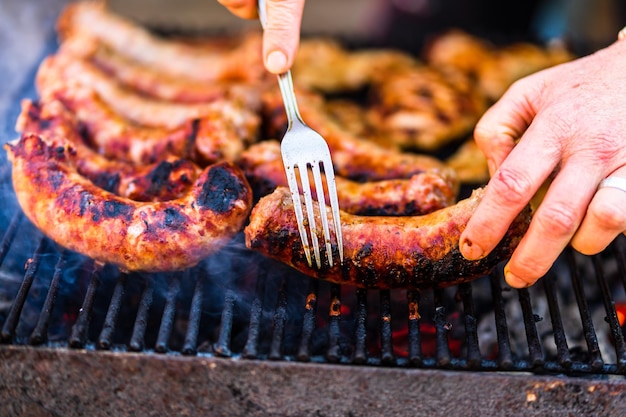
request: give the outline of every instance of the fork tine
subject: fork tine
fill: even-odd
[[[311,190],[308,171],[308,163],[304,162],[304,167],[298,165],[300,179],[302,186],[302,192],[304,197],[308,220],[315,260],[319,270],[321,267],[321,260],[317,232],[317,227],[315,219]]]
[[[300,197],[300,192],[297,179],[294,168],[293,166],[285,161],[284,165],[288,183],[294,205],[294,209],[305,255],[309,266],[312,266],[311,254],[307,234],[304,225],[304,218],[302,209],[302,205]]]
[[[327,164],[324,164],[324,168],[327,185],[333,220],[333,225],[341,264],[343,261],[343,249],[341,225],[338,198],[333,167],[331,161]]]
[[[333,266],[333,260],[329,229],[323,185],[321,175],[320,166],[323,162],[312,164],[311,169],[313,174],[320,215],[322,223],[324,235],[324,239],[326,248],[326,253],[330,268]]]

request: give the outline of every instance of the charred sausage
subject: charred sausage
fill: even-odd
[[[252,206],[252,192],[241,170],[229,162],[217,163],[206,168],[186,195],[178,199],[165,202],[143,203],[119,197],[96,186],[76,172],[75,159],[70,147],[50,147],[39,135],[25,134],[19,140],[5,145],[12,168],[13,185],[19,203],[27,217],[45,234],[60,245],[83,254],[99,262],[115,264],[123,270],[152,272],[181,270],[195,265],[225,245],[244,225]]]
[[[458,245],[460,235],[483,195],[483,189],[476,189],[469,198],[460,201],[456,204],[423,216],[396,217],[358,216],[341,212],[344,258],[343,263],[329,267],[324,254],[321,270],[308,266],[298,231],[291,196],[287,188],[279,187],[271,194],[262,198],[252,211],[249,224],[244,230],[247,247],[289,265],[310,276],[336,283],[352,285],[364,288],[403,288],[444,287],[469,281],[488,273],[501,261],[510,256],[529,226],[531,213],[528,207],[517,217],[501,242],[487,257],[477,261],[467,261],[460,253]]]
[[[340,209],[353,214],[370,215],[413,215],[424,214],[451,205],[455,200],[456,195],[454,188],[440,176],[432,172],[424,172],[413,175],[410,179],[399,179],[375,181],[361,183],[337,176],[335,178]],[[239,162],[255,192],[256,196],[260,197],[271,192],[278,186],[288,186],[286,176],[280,152],[280,145],[278,141],[266,140],[253,145],[244,151]],[[315,198],[316,193],[313,189]]]
[[[92,150],[83,140],[81,133],[81,126],[73,116],[59,101],[43,102],[35,102],[25,99],[22,104],[22,111],[18,119],[16,130],[22,133],[34,133],[39,135],[52,147],[69,147],[75,155],[77,172],[91,181],[96,185],[119,196],[138,201],[163,201],[179,198],[190,189],[200,173],[200,168],[189,160],[174,158],[146,165],[135,165],[122,161],[109,159]]]

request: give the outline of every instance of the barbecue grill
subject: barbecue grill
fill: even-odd
[[[626,409],[624,318],[626,314],[626,237],[618,238],[604,253],[588,258],[567,249],[546,276],[534,288],[513,290],[505,286],[501,268],[471,283],[444,289],[417,291],[390,290],[367,291],[314,280],[246,249],[241,235],[222,251],[194,268],[180,273],[162,274],[125,273],[109,265],[98,265],[81,255],[63,250],[41,234],[22,214],[10,188],[10,167],[3,154],[0,158],[0,189],[4,198],[0,212],[0,358],[0,415],[14,416],[131,415],[354,416],[377,415],[625,415]],[[8,111],[0,116],[3,141],[13,138],[19,98],[34,96],[32,76],[42,56],[28,59],[19,76],[9,71],[8,93],[1,98]],[[39,16],[43,56],[55,50],[50,13]],[[63,2],[52,2],[52,12]],[[22,2],[24,9],[36,2]]]

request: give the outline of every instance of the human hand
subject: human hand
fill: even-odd
[[[626,178],[626,41],[619,41],[589,56],[536,73],[515,83],[492,108],[487,111],[475,127],[475,139],[487,158],[491,176],[484,197],[461,237],[461,252],[468,259],[479,259],[491,251],[501,239],[514,218],[531,199],[545,180],[554,175],[543,200],[535,212],[530,226],[505,268],[505,279],[510,286],[520,288],[532,285],[547,272],[569,242],[574,249],[589,255],[602,251],[617,236],[626,230],[626,190],[599,186],[602,180],[608,177]]]
[[[293,64],[299,44],[301,22],[304,5],[304,0],[266,0],[267,12],[267,21],[264,28],[263,43],[263,51],[264,63],[268,71],[277,74],[286,72]],[[256,0],[216,0],[239,18],[254,19],[258,17]]]

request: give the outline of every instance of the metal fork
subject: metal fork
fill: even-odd
[[[321,172],[323,170],[327,182],[328,198],[331,207],[333,223],[340,260],[343,263],[343,255],[342,234],[340,222],[339,208],[333,167],[329,148],[324,138],[304,123],[299,111],[295,95],[291,71],[278,75],[278,82],[283,99],[288,122],[287,130],[281,142],[281,153],[294,206],[298,227],[308,264],[312,267],[311,253],[309,245],[300,196],[301,191],[304,198],[311,241],[317,268],[321,268],[321,259],[309,175],[313,176],[320,213],[328,262],[331,267],[334,265],[332,253],[328,220],[326,213],[326,203]],[[258,0],[258,10],[262,28],[266,26],[266,9],[265,0]],[[298,181],[299,176],[301,184],[301,190]]]

